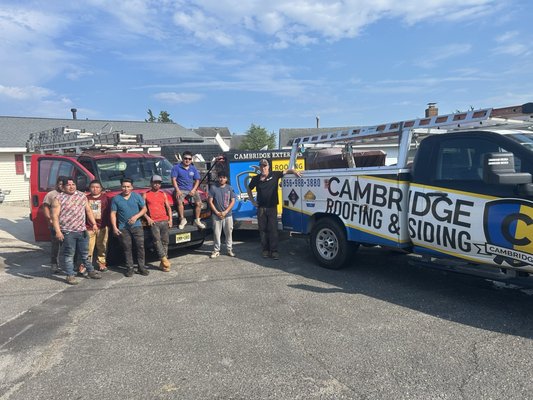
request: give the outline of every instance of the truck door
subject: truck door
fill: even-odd
[[[82,191],[86,191],[88,187],[88,183],[93,179],[93,175],[74,159],[69,157],[61,156],[33,154],[31,161],[30,194],[31,219],[33,223],[35,241],[50,241],[50,234],[47,222],[44,217],[42,210],[42,202],[47,192],[54,189],[59,176],[64,176],[71,177],[76,181],[78,190]]]
[[[533,204],[531,197],[525,194],[520,195],[517,184],[489,183],[484,176],[484,160],[487,154],[504,153],[514,154],[515,172],[531,172],[531,155],[524,156],[520,150],[501,135],[487,132],[468,132],[443,135],[430,139],[432,151],[432,163],[427,170],[423,194],[411,192],[410,207],[410,232],[413,242],[417,242],[427,250],[458,257],[472,261],[497,264],[508,261],[511,265],[513,256],[508,256],[514,251],[517,258],[533,253]]]

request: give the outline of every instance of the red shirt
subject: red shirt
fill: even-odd
[[[166,212],[165,201],[167,194],[159,190],[155,192],[150,190],[145,195],[145,199],[148,212],[151,219],[157,222],[164,221],[168,221],[169,217]]]

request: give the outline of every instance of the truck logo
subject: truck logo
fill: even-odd
[[[516,199],[501,199],[487,202],[485,206],[483,222],[485,237],[487,242],[484,246],[484,253],[494,256],[494,261],[501,265],[504,261],[513,266],[519,266],[533,263],[533,203],[528,201]],[[479,251],[481,246],[477,245]]]
[[[299,197],[294,189],[290,192],[290,193],[288,197],[292,204],[294,206],[299,199]]]

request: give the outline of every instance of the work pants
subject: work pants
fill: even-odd
[[[122,246],[124,252],[126,265],[127,269],[133,269],[133,243],[135,243],[137,258],[137,263],[139,268],[144,268],[145,266],[144,232],[142,227],[130,227],[121,229],[121,233],[118,237]]]
[[[93,258],[95,248],[96,246],[97,262],[100,264],[106,264],[106,256],[108,237],[108,227],[102,227],[95,232],[93,231],[89,231],[89,246],[88,250],[89,260],[91,263]]]
[[[159,258],[160,259],[168,256],[169,231],[168,221],[156,221],[151,227],[151,231],[153,238],[153,244]]]
[[[278,252],[278,230],[277,211],[277,207],[259,207],[257,212],[258,226],[261,241],[262,251],[274,252]]]

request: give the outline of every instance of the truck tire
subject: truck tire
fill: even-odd
[[[329,218],[325,218],[318,221],[312,230],[310,243],[312,251],[320,266],[330,269],[339,269],[345,266],[351,253],[352,249],[346,238],[346,234],[345,229],[336,222]]]

